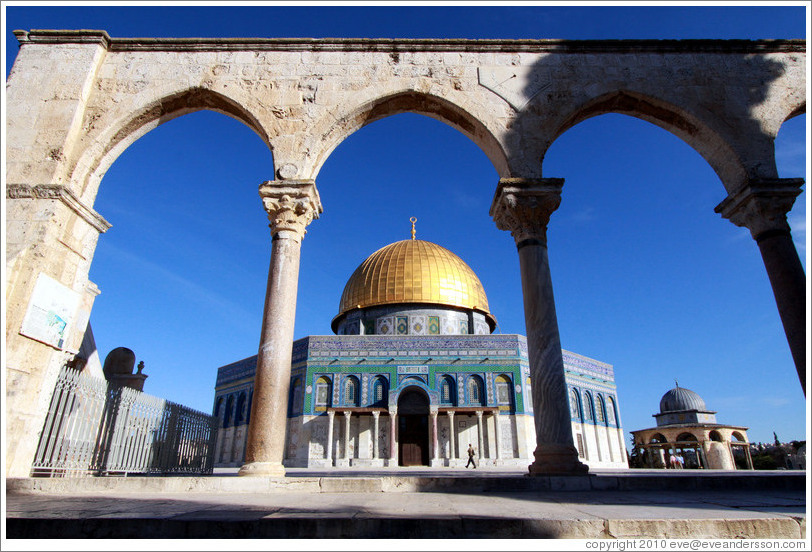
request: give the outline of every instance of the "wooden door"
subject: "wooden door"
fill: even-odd
[[[428,465],[428,416],[412,415],[408,415],[399,417],[400,421],[399,433],[400,455],[400,465],[406,466],[423,465]]]

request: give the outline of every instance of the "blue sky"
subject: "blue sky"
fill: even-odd
[[[620,115],[606,115],[584,121],[558,138],[545,159],[545,175],[565,178],[562,204],[549,223],[549,253],[563,348],[615,365],[623,427],[628,431],[653,426],[660,398],[675,382],[700,394],[722,422],[750,427],[751,441],[771,441],[774,430],[782,440],[805,439],[805,403],[758,249],[747,230],[735,227],[712,210],[726,195],[717,176],[696,152],[670,133],[643,121]],[[210,412],[217,366],[256,354],[271,245],[266,218],[257,193],[258,184],[273,177],[272,154],[254,133],[236,121],[212,112],[198,112],[168,122],[138,140],[117,159],[103,180],[94,208],[114,225],[100,240],[89,277],[101,288],[91,319],[101,358],[117,346],[129,346],[146,365],[146,392]],[[325,211],[310,227],[303,244],[295,336],[329,334],[345,281],[366,256],[386,244],[409,237],[409,217],[416,216],[418,237],[441,244],[461,256],[481,278],[501,333],[525,333],[518,260],[510,233],[497,230],[488,214],[498,175],[486,157],[470,140],[436,120],[409,114],[387,118],[357,131],[334,151],[316,180]],[[17,7],[5,5],[6,75],[18,50],[11,30],[41,28],[104,29],[114,36],[413,37],[617,39],[636,38],[805,38],[804,7],[315,7]],[[808,176],[805,115],[786,122],[775,145],[780,177]],[[796,243],[806,267],[807,193],[801,194],[790,216]]]

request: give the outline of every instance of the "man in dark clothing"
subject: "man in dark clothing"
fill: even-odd
[[[471,444],[470,443],[467,451],[468,455],[468,462],[465,467],[466,467],[467,469],[469,464],[473,464],[474,470],[477,467],[474,458],[475,454],[475,450],[473,448]]]

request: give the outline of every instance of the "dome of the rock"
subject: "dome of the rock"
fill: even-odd
[[[378,306],[415,304],[457,308],[474,311],[483,314],[492,331],[497,322],[490,313],[487,298],[480,280],[469,266],[459,257],[447,249],[428,241],[412,239],[392,243],[371,254],[353,273],[346,284],[340,302],[338,315],[333,322],[334,329],[342,317],[354,309],[365,309]]]

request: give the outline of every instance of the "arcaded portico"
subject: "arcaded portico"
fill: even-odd
[[[573,444],[545,235],[565,180],[543,175],[544,153],[561,133],[584,119],[604,113],[623,113],[651,121],[681,138],[709,161],[729,195],[715,211],[751,231],[764,260],[801,383],[805,390],[805,276],[785,219],[804,182],[802,178],[778,179],[773,142],[783,121],[805,112],[806,47],[803,40],[739,41],[382,40],[378,39],[117,39],[101,31],[16,31],[21,48],[7,83],[7,205],[6,370],[7,476],[27,476],[57,372],[81,341],[97,290],[87,278],[97,239],[110,225],[92,206],[104,173],[120,153],[146,132],[177,116],[205,108],[229,115],[253,129],[273,151],[274,165],[260,191],[271,222],[272,254],[252,416],[254,422],[243,473],[281,475],[285,437],[265,430],[285,426],[282,404],[288,397],[291,342],[300,250],[307,225],[322,212],[316,182],[321,166],[341,141],[366,124],[397,113],[416,112],[441,120],[465,134],[486,153],[500,176],[491,212],[497,226],[513,234],[521,267],[530,367],[533,389],[536,441],[534,473],[583,471]],[[51,279],[66,299],[65,339],[50,345],[21,329],[41,275]]]

